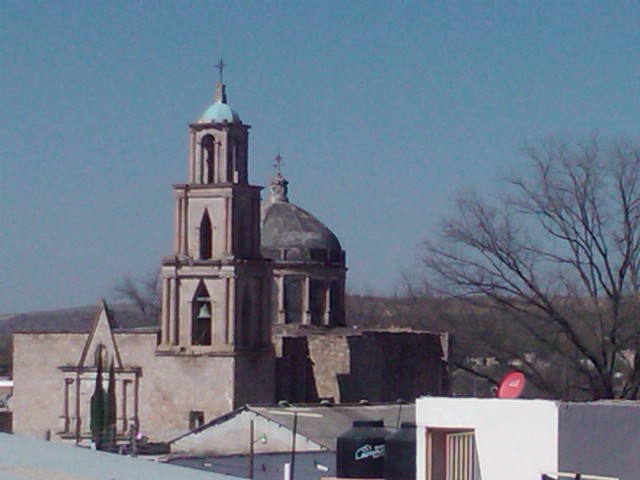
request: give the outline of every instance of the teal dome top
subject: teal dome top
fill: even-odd
[[[227,104],[220,101],[217,101],[210,106],[209,106],[200,119],[201,122],[212,123],[222,122],[237,123],[241,122],[239,115],[234,111]]]
[[[221,123],[225,122],[234,123],[241,123],[241,120],[238,114],[234,111],[231,108],[227,103],[226,89],[224,83],[217,83],[216,90],[214,97],[214,103],[210,106],[207,109],[200,118],[198,122],[205,123]]]

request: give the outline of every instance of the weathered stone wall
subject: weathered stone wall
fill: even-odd
[[[365,399],[374,402],[386,402],[400,399],[411,401],[423,395],[447,394],[448,385],[440,335],[428,332],[399,332],[392,331],[346,332],[341,333],[323,332],[310,332],[306,335],[290,336],[285,335],[280,338],[281,345],[278,351],[278,373],[276,383],[276,398],[295,402],[312,402],[324,398],[339,402],[354,402]]]
[[[350,374],[351,362],[348,337],[339,335],[318,335],[308,337],[308,341],[310,358],[313,364],[313,371],[315,379],[315,384],[319,398],[331,399],[335,402],[339,402],[343,401],[338,380],[341,376]]]
[[[276,370],[275,381],[276,401],[285,400],[293,403],[316,402],[318,398],[313,381],[313,374],[312,367],[310,362],[307,341],[306,337],[284,337],[278,339],[276,344],[277,348]]]
[[[336,402],[353,402],[365,399],[373,402],[392,401],[401,398],[410,401],[421,395],[447,393],[439,334],[400,332],[351,332],[341,334],[329,332],[282,337],[276,366],[272,350],[268,349],[232,355],[194,355],[187,351],[179,354],[157,352],[157,337],[155,333],[116,333],[115,338],[126,373],[121,373],[116,388],[118,403],[118,432],[123,433],[135,412],[135,381],[124,396],[124,375],[130,380],[136,368],[140,371],[137,400],[141,432],[154,440],[169,440],[189,430],[190,412],[203,412],[205,423],[246,403],[271,403],[276,400],[288,400],[292,402],[316,402],[321,398],[329,398]],[[14,396],[12,400],[15,433],[44,439],[49,432],[54,435],[65,430],[64,414],[65,379],[76,374],[61,371],[60,366],[74,367],[79,364],[89,334],[15,334],[14,339]],[[89,426],[89,403],[92,393],[92,372],[84,372],[81,393],[81,431],[87,433]],[[75,388],[70,393],[70,417],[75,413]],[[75,419],[70,419],[72,426],[67,426],[67,434],[74,434]],[[121,400],[126,396],[127,408],[125,413]]]
[[[228,412],[245,402],[269,403],[274,401],[273,384],[274,373],[273,356],[269,350],[262,354],[235,357],[229,356],[156,355],[156,333],[119,333],[114,336],[125,368],[137,367],[141,369],[138,394],[138,408],[141,432],[154,440],[168,440],[188,431],[190,411],[203,412],[205,422]],[[77,366],[89,334],[15,334],[14,369],[15,385],[13,403],[15,433],[44,439],[50,430],[53,437],[64,430],[64,375],[59,366]],[[116,383],[118,419],[118,433],[134,418],[135,393],[131,389],[127,395],[127,418],[122,418],[122,380]],[[86,434],[89,424],[88,401],[92,394],[92,388],[87,382],[83,388],[81,401],[82,431]],[[76,393],[73,389],[71,404]],[[76,405],[70,405],[72,413]],[[70,433],[75,431],[72,425]]]
[[[14,361],[13,365],[14,389],[11,405],[13,412],[14,433],[43,439],[47,437],[49,431],[54,433],[63,429],[61,415],[63,411],[64,389],[64,378],[59,366],[78,364],[88,334],[15,334],[13,338],[14,346]]]
[[[412,401],[423,395],[434,395],[446,393],[446,381],[440,335],[426,332],[393,332],[374,331],[348,337],[351,365],[350,374],[339,377],[342,401],[349,402],[364,399],[377,402],[392,401],[399,399]]]
[[[233,410],[234,359],[230,356],[156,355],[156,334],[117,333],[115,337],[125,364],[140,366],[142,370],[142,377],[140,381],[140,426],[142,433],[155,440],[168,440],[189,430],[189,415],[191,411],[203,412],[205,422]]]
[[[235,380],[234,385],[235,391],[233,408],[239,408],[246,404],[272,404],[275,400],[275,386],[274,382],[275,374],[275,360],[272,348],[267,348],[260,351],[245,354],[236,357],[235,374]]]

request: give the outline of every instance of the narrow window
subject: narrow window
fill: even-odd
[[[200,427],[204,425],[204,412],[200,411],[190,411],[189,416],[189,430],[193,430]]]
[[[214,154],[214,146],[215,142],[212,135],[207,135],[202,138],[201,144],[202,146],[202,157],[203,179],[205,183],[209,184],[214,183],[214,173],[215,169]]]
[[[340,280],[334,280],[331,282],[330,293],[330,325],[335,326],[344,325],[344,312],[343,299],[344,297],[342,293],[341,282]]]
[[[299,324],[302,320],[303,306],[302,295],[304,278],[301,276],[286,276],[284,280],[284,298],[285,322],[289,324]]]
[[[311,280],[310,285],[310,299],[311,323],[314,325],[322,325],[324,319],[326,304],[326,288],[325,283],[321,280]]]
[[[200,259],[211,259],[213,254],[213,233],[211,221],[207,210],[205,210],[204,214],[201,221],[200,228]]]
[[[212,341],[211,330],[212,332],[212,306],[210,297],[205,285],[201,282],[196,292],[192,305],[192,345],[211,345]]]

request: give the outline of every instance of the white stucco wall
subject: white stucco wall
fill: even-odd
[[[293,431],[281,425],[251,411],[243,411],[225,421],[196,433],[189,434],[173,443],[171,448],[173,453],[186,452],[197,455],[219,455],[242,454],[247,455],[249,451],[250,421],[254,420],[254,453],[291,452]],[[296,437],[296,452],[311,452],[325,450],[321,445],[298,433]],[[258,441],[263,435],[266,441]]]
[[[558,457],[558,410],[556,402],[541,400],[522,400],[455,398],[435,398],[423,397],[416,402],[416,420],[418,428],[417,451],[417,480],[426,480],[426,434],[428,429],[474,429],[481,480],[539,480],[542,471],[557,471]]]

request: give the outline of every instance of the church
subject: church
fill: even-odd
[[[161,315],[150,325],[132,325],[126,313],[102,302],[80,328],[23,330],[14,334],[13,379],[13,429],[16,434],[81,442],[91,438],[91,400],[99,370],[107,371],[113,365],[116,405],[116,434],[124,439],[132,425],[153,440],[169,440],[246,404],[272,404],[281,400],[296,403],[412,400],[423,394],[445,394],[448,390],[446,368],[448,341],[446,334],[406,331],[364,331],[346,326],[345,307],[346,254],[334,233],[310,213],[289,201],[288,182],[278,167],[262,202],[261,187],[249,183],[249,128],[229,104],[222,78],[215,88],[214,102],[189,128],[188,183],[174,185],[174,252],[161,260]]]

